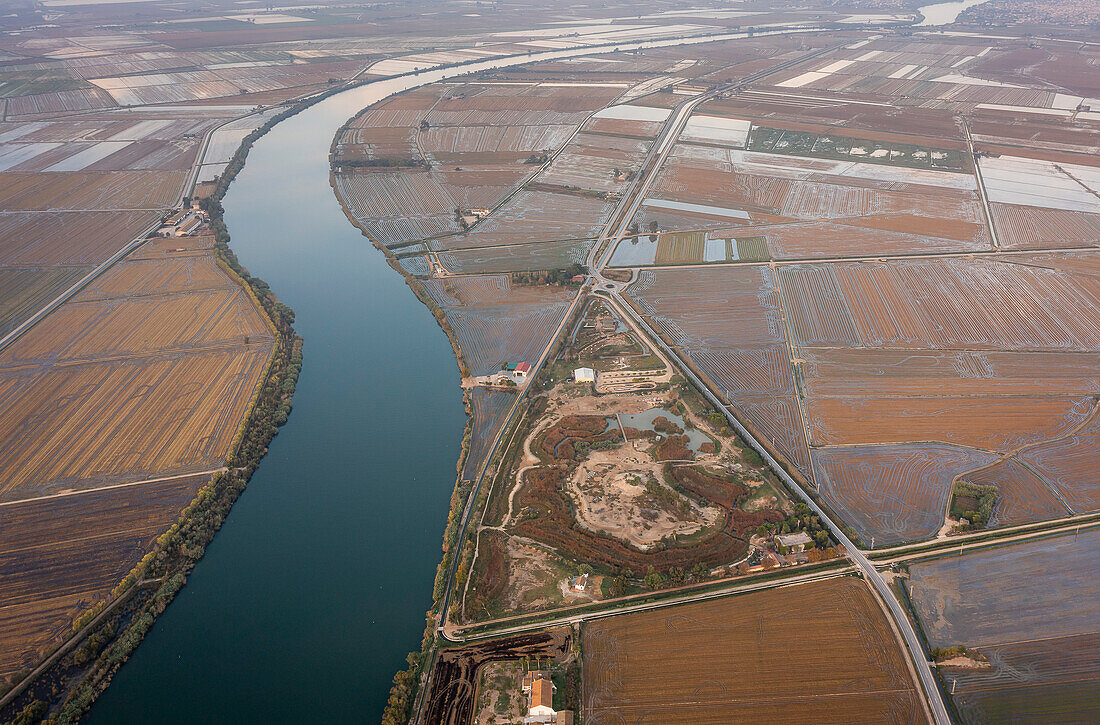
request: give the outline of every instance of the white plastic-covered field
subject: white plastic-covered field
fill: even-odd
[[[1100,168],[1018,157],[1002,156],[995,158],[981,158],[979,162],[988,198],[993,202],[1095,213],[1100,212]]]
[[[227,123],[216,130],[211,134],[203,160],[203,164],[224,164],[230,160],[245,137],[254,130],[259,127],[267,120],[282,111],[278,108],[273,108],[260,113],[251,114]]]
[[[228,162],[236,151],[240,144],[250,131],[250,129],[238,128],[221,128],[211,134],[203,160],[203,164],[218,164]]]
[[[8,170],[56,148],[62,144],[54,142],[41,142],[37,143],[9,144],[0,144],[0,172]]]
[[[450,51],[419,53],[406,56],[378,61],[369,68],[369,73],[383,75],[396,75],[448,65],[479,60],[499,56],[500,52],[483,49],[466,48]]]
[[[89,146],[45,169],[47,171],[80,171],[127,147],[134,142],[128,141],[103,141]]]
[[[678,145],[673,152],[674,158],[722,165],[725,170],[741,174],[750,174],[797,180],[807,180],[823,175],[891,182],[969,191],[974,191],[977,187],[976,180],[972,174],[928,169],[921,169],[860,162],[814,158],[732,149],[720,149],[687,145]]]
[[[806,72],[784,81],[777,84],[778,87],[800,88],[809,84],[823,79],[846,68],[856,62],[855,60],[839,60],[830,63],[815,71]]]
[[[742,210],[716,206],[661,199],[646,198],[642,203],[643,206],[668,210],[722,217],[742,219],[750,219],[750,214]]]
[[[747,143],[751,122],[746,120],[706,115],[693,114],[688,120],[680,135],[679,140],[689,142],[698,142],[711,144],[730,145],[743,149]]]
[[[622,120],[659,122],[666,120],[671,113],[671,109],[637,105],[614,105],[600,110],[593,114],[595,118]]]

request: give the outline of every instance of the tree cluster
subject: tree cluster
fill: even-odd
[[[563,285],[571,283],[573,277],[587,274],[587,268],[583,265],[576,262],[567,267],[556,269],[532,271],[533,270],[511,272],[510,277],[511,284],[520,286],[527,285]]]

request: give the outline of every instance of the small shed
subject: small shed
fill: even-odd
[[[595,382],[596,376],[594,369],[585,367],[574,369],[573,374],[575,382]]]

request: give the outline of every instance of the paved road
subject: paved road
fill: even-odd
[[[932,709],[933,718],[938,725],[950,725],[950,719],[923,648],[906,614],[889,588],[885,580],[874,566],[816,502],[799,486],[729,410],[717,398],[701,379],[687,365],[681,365],[682,373],[695,384],[718,410],[722,411],[730,423],[784,481],[791,490],[797,494],[826,525],[835,539],[845,547],[846,556],[853,561],[876,591],[890,612],[909,652]],[[616,293],[614,297],[626,314],[630,315],[639,326],[646,330],[653,343],[659,346],[672,357],[677,355]]]
[[[1016,534],[1005,531],[1005,535],[975,540],[942,541],[942,546],[908,552],[902,551],[893,556],[873,559],[872,563],[877,567],[883,568],[900,562],[945,556],[968,550],[985,548],[1021,542],[1032,539],[1066,535],[1084,530],[1086,531],[1100,526],[1100,519],[1081,522],[1069,522],[1062,526],[1027,531]]]
[[[939,725],[950,725],[950,718],[922,645],[909,619],[882,576],[874,566],[808,493],[802,489],[713,393],[710,389],[633,309],[620,295],[624,285],[604,280],[603,270],[611,251],[643,199],[649,185],[663,164],[687,116],[694,107],[712,95],[708,94],[680,106],[654,148],[656,152],[647,162],[644,182],[625,196],[620,206],[630,212],[622,217],[614,235],[607,238],[612,242],[602,249],[598,244],[590,255],[590,269],[597,282],[597,287],[615,300],[619,309],[650,337],[652,343],[680,362],[681,370],[727,418],[731,424],[768,464],[829,528],[835,540],[844,546],[847,556],[862,572],[889,611],[908,651],[927,698],[933,719]],[[763,76],[741,80],[740,85]],[[775,73],[779,68],[772,68],[767,73]],[[809,58],[803,56],[796,60],[801,62]]]
[[[971,160],[973,164],[977,181],[977,187],[990,234],[993,248],[999,251],[1000,245],[989,204],[983,176],[974,147],[973,141],[967,120],[963,116],[962,123]]]
[[[578,623],[595,619],[663,608],[740,594],[834,578],[851,573],[854,570],[850,567],[822,572],[815,572],[779,579],[730,586],[725,588],[654,601],[645,601],[634,604],[601,611],[570,614],[564,614],[553,619],[526,623],[495,630],[471,637],[466,637],[458,633],[461,629],[444,630],[440,633],[449,641],[460,643],[475,639],[482,639],[540,630],[549,627]],[[651,594],[637,595],[642,598],[652,596]]]

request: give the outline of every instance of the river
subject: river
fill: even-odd
[[[359,110],[393,93],[454,75],[453,68],[375,82],[339,93],[278,124],[257,142],[223,202],[232,246],[241,261],[296,311],[296,329],[305,339],[304,364],[290,417],[188,582],[90,712],[87,722],[228,723],[245,722],[378,721],[392,680],[409,650],[419,649],[465,422],[458,372],[449,342],[432,316],[343,213],[329,184],[328,151],[337,129]],[[593,52],[581,48],[463,66],[464,72]],[[698,39],[621,44],[622,50],[703,42]],[[745,37],[731,33],[708,40]]]
[[[981,4],[988,0],[961,0],[953,2],[947,2],[929,5],[918,8],[918,12],[925,18],[917,25],[922,26],[938,26],[953,23],[962,12],[971,7]]]

